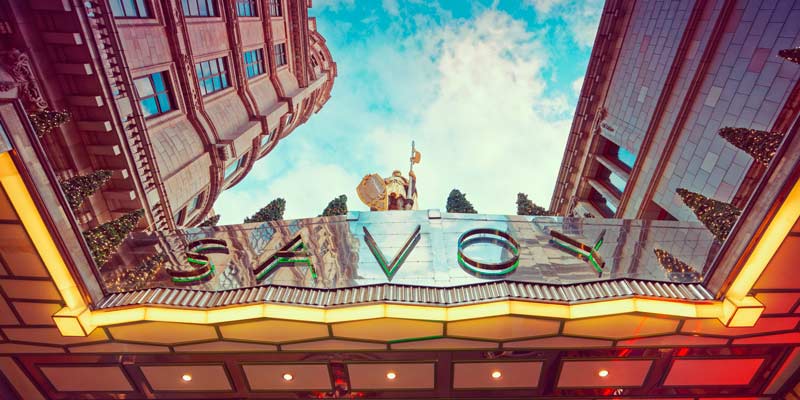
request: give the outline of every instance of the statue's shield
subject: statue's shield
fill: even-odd
[[[386,187],[383,178],[377,174],[373,174],[369,175],[366,175],[356,189],[358,196],[363,203],[371,208],[379,210],[386,210],[388,204],[388,200],[386,196]]]

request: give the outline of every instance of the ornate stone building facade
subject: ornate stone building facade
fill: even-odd
[[[68,110],[72,120],[40,138],[59,180],[98,170],[111,170],[113,178],[77,210],[74,215],[85,230],[139,208],[145,211],[139,227],[157,230],[196,225],[213,214],[212,205],[222,191],[241,181],[257,160],[271,152],[279,142],[321,108],[329,98],[337,68],[322,37],[316,30],[315,20],[307,15],[310,2],[294,0],[35,0],[0,0],[0,35],[2,54],[1,96],[9,98],[19,96],[27,113],[42,110]]]
[[[690,220],[695,217],[676,194],[676,188],[684,188],[741,208],[753,193],[755,183],[764,172],[764,167],[717,135],[721,128],[728,127],[787,132],[796,118],[800,104],[800,67],[778,56],[779,50],[796,47],[800,40],[800,2],[692,1],[662,2],[661,1],[607,1],[592,53],[550,208],[560,215],[677,220]]]

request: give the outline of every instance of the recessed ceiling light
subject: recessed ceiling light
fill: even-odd
[[[609,371],[605,370],[606,369],[602,369],[598,372],[598,376],[603,377],[605,377],[609,375]]]
[[[397,374],[394,372],[389,372],[386,374],[386,378],[390,380],[395,380],[397,378]]]
[[[192,380],[192,376],[188,374],[183,374],[181,378],[183,381],[188,382]]]
[[[282,376],[285,381],[290,381],[294,378],[292,374],[288,373],[284,373]]]
[[[494,379],[500,379],[502,377],[502,373],[499,371],[494,371],[491,373],[491,377]]]

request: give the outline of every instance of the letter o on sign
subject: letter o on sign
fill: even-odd
[[[517,267],[519,263],[519,246],[516,240],[509,234],[500,230],[484,228],[479,228],[470,230],[462,234],[458,240],[458,261],[461,267],[473,274],[484,277],[500,277],[505,276],[513,272]],[[465,254],[465,249],[472,245],[480,244],[489,243],[495,244],[507,250],[511,253],[511,257],[496,263],[481,262],[473,259]]]

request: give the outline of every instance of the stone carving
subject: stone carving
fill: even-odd
[[[15,86],[19,88],[21,98],[29,112],[44,110],[48,108],[47,102],[44,98],[36,77],[31,65],[30,59],[28,55],[16,49],[11,50],[3,53],[0,59],[7,68],[15,82],[11,82],[5,81],[0,84],[0,91],[7,91]]]

